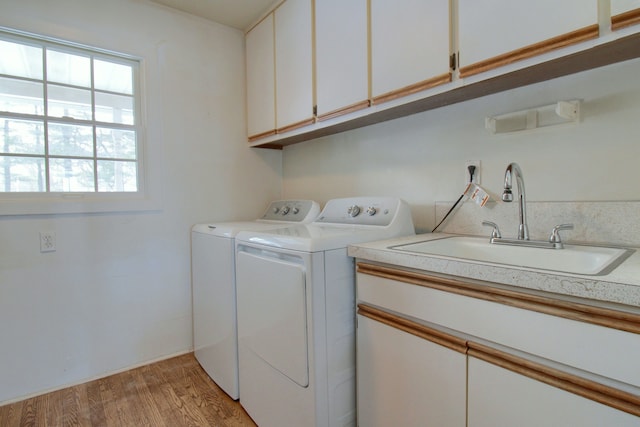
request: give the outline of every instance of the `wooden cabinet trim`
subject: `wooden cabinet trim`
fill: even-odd
[[[298,122],[287,125],[277,129],[276,132],[278,134],[289,132],[300,128],[306,126],[310,125],[315,123],[315,119],[316,118],[312,117]]]
[[[597,38],[599,35],[599,26],[596,24],[537,43],[482,61],[460,68],[460,77],[466,77],[503,66],[514,62],[539,55],[567,46],[588,40]],[[462,56],[465,56],[463,51]]]
[[[373,97],[372,102],[373,105],[390,101],[416,93],[437,86],[448,83],[452,81],[452,76],[450,72],[445,74],[404,87],[384,94]]]
[[[274,129],[265,132],[249,136],[248,139],[249,142],[253,142],[266,137],[271,136],[276,134],[276,130]]]
[[[357,111],[370,107],[371,103],[369,100],[365,100],[339,109],[338,109],[325,113],[318,115],[318,120],[321,121],[327,120],[344,115]]]
[[[611,21],[611,26],[612,30],[617,30],[631,25],[640,24],[640,9],[635,9],[618,15],[612,16]]]
[[[358,304],[358,309],[357,313],[360,315],[421,338],[443,346],[460,353],[466,354],[467,350],[467,344],[465,339],[434,329],[389,312],[374,307],[366,304]]]
[[[640,334],[640,315],[633,313],[557,299],[549,297],[510,290],[492,286],[490,282],[467,282],[456,278],[440,277],[418,272],[373,264],[357,262],[357,272],[370,275],[466,296],[551,315],[620,330],[633,333]]]
[[[640,396],[611,387],[544,365],[532,361],[473,341],[467,341],[468,355],[552,386],[603,404],[636,416],[640,416]]]

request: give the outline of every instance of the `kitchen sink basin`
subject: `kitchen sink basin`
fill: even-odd
[[[612,247],[565,244],[563,249],[551,249],[520,246],[491,244],[488,238],[463,236],[452,236],[437,239],[408,244],[393,246],[389,249],[440,257],[452,258],[476,262],[501,264],[516,267],[549,270],[566,273],[585,275],[604,275],[609,273],[618,266],[633,253],[633,249]]]

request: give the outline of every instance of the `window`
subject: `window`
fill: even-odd
[[[138,87],[139,60],[102,51],[14,33],[0,31],[0,194],[34,193],[38,194],[55,193],[62,195],[72,193],[137,193],[141,190],[140,128],[140,95]]]

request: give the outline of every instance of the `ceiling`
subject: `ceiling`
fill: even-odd
[[[151,0],[157,3],[185,12],[242,30],[246,30],[267,12],[275,5],[275,0]]]

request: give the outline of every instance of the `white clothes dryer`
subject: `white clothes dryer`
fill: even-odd
[[[397,198],[360,198],[330,199],[316,221],[309,224],[271,230],[240,232],[236,238],[236,273],[238,316],[240,403],[260,427],[304,427],[356,426],[355,361],[355,275],[354,260],[347,255],[348,244],[416,234],[408,205]]]
[[[317,217],[320,211],[318,203],[308,200],[281,200],[272,202],[261,218],[252,221],[199,224],[193,226],[191,240],[193,332],[194,354],[199,363],[216,384],[235,400],[239,397],[237,330],[235,273],[235,237],[242,230],[264,230],[311,222]]]

